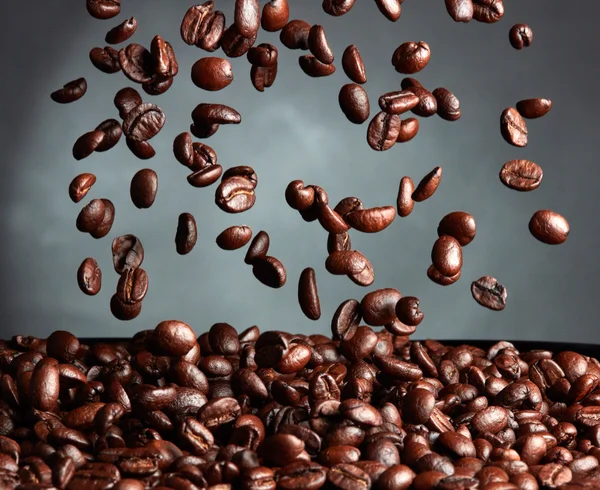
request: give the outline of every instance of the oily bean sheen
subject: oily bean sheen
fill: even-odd
[[[360,85],[354,83],[345,85],[340,89],[339,96],[339,104],[342,111],[348,120],[355,124],[362,124],[369,118],[370,112],[370,105],[367,93]]]
[[[275,80],[277,74],[278,66],[276,63],[276,65],[267,67],[259,67],[255,65],[252,66],[250,74],[251,82],[256,90],[263,92],[265,88],[268,88],[272,86]]]
[[[81,209],[76,221],[76,226],[79,231],[86,233],[94,231],[99,225],[104,217],[105,209],[105,203],[100,199],[94,199]]]
[[[86,0],[86,7],[88,12],[91,16],[101,20],[109,19],[119,15],[121,9],[120,4],[120,0]]]
[[[439,237],[434,244],[431,255],[433,265],[442,274],[449,277],[456,275],[462,269],[462,248],[458,240],[451,236],[444,235]]]
[[[163,111],[156,105],[148,103],[143,103],[132,109],[127,115],[123,123],[123,131],[128,139],[135,141],[146,141],[154,137],[161,130],[165,123],[166,117]]]
[[[349,12],[355,4],[355,0],[323,0],[322,7],[324,12],[332,16],[340,16],[345,14]]]
[[[474,9],[473,0],[445,0],[446,8],[449,14],[455,22],[468,22],[472,20],[474,13]]]
[[[108,119],[99,124],[95,129],[104,133],[104,137],[101,143],[96,147],[95,152],[102,152],[107,151],[115,146],[119,141],[122,135],[122,127],[120,123],[115,119]]]
[[[199,88],[209,91],[216,91],[221,90],[229,85],[233,80],[233,71],[230,62],[224,58],[212,57],[206,57],[198,60],[192,67],[191,75],[192,81]]]
[[[85,78],[79,78],[64,85],[63,88],[51,93],[51,99],[58,103],[64,104],[73,102],[83,97],[87,90],[87,83]]]
[[[376,233],[385,229],[392,223],[396,215],[396,209],[392,206],[383,206],[374,208],[355,210],[348,213],[344,216],[344,220],[353,228],[359,231],[367,233]]]
[[[219,247],[224,250],[236,250],[245,246],[252,238],[252,229],[248,226],[243,225],[239,226],[232,226],[226,229],[217,236],[216,242]]]
[[[422,179],[415,190],[412,195],[412,199],[416,202],[421,202],[429,198],[434,194],[438,187],[440,183],[442,175],[442,167],[436,167]]]
[[[255,185],[247,178],[240,176],[234,176],[223,180],[215,192],[215,202],[220,209],[228,213],[239,213],[249,210],[254,204],[256,199],[255,190]]]
[[[393,288],[379,289],[365,295],[360,304],[364,322],[372,326],[382,326],[393,321],[396,317],[395,310],[396,305],[402,296],[400,292]]]
[[[289,49],[294,50],[300,49],[301,50],[309,50],[308,39],[311,25],[302,20],[290,20],[283,28],[280,33],[280,40],[283,45]]]
[[[144,250],[141,241],[135,236],[131,234],[116,237],[113,241],[111,246],[113,261],[113,265],[116,273],[120,275],[128,269],[135,269],[142,265],[144,257]]]
[[[178,223],[175,238],[176,250],[179,255],[185,255],[191,252],[197,241],[197,227],[195,219],[191,213],[181,213],[178,219]]]
[[[310,51],[320,62],[328,65],[333,63],[334,59],[334,55],[327,40],[324,29],[321,25],[315,24],[310,28],[308,39],[308,43]]]
[[[385,151],[390,149],[395,143],[400,130],[401,120],[397,115],[391,115],[381,111],[370,121],[367,131],[367,141],[370,147],[376,151]]]
[[[401,322],[409,326],[414,327],[418,326],[422,321],[424,317],[423,313],[419,308],[420,302],[418,298],[410,296],[405,296],[398,301],[395,308],[396,315],[398,319]]]
[[[267,43],[263,43],[250,49],[247,54],[247,59],[253,66],[264,67],[271,67],[276,65],[278,60],[278,50],[274,45]]]
[[[147,294],[148,286],[148,276],[145,270],[140,268],[136,268],[138,269],[125,271],[121,276],[117,285],[117,289],[116,293],[120,301],[128,305],[135,304],[141,302]]]
[[[74,203],[80,202],[87,194],[96,181],[96,175],[89,173],[83,173],[76,176],[71,182],[69,186],[69,196]]]
[[[355,83],[360,84],[366,83],[367,79],[364,63],[358,49],[355,45],[349,45],[344,51],[342,57],[342,65],[344,72],[349,79]]]
[[[419,97],[419,103],[411,111],[416,115],[422,117],[430,117],[436,114],[438,108],[437,105],[437,101],[433,94],[426,89],[418,86],[408,87],[407,90],[409,90]]]
[[[268,256],[260,257],[254,260],[252,266],[252,271],[255,277],[263,284],[272,288],[279,288],[285,285],[286,281],[286,269],[280,261],[274,257]]]
[[[503,0],[473,0],[473,17],[476,21],[484,23],[494,23],[500,20],[504,14],[504,9]]]
[[[517,110],[521,116],[528,119],[532,119],[541,117],[550,111],[552,104],[551,99],[537,98],[527,99],[517,102],[516,107]]]
[[[311,55],[305,55],[299,57],[299,65],[303,72],[309,76],[315,78],[323,77],[328,76],[333,74],[336,70],[334,64],[325,64],[319,61],[315,56]]]
[[[500,120],[501,133],[506,142],[514,146],[521,147],[526,147],[528,140],[528,130],[525,122],[519,113],[515,108],[508,108],[503,111]]]
[[[133,88],[129,87],[125,87],[117,92],[114,98],[114,104],[119,112],[119,116],[121,119],[125,119],[128,113],[134,108],[143,103],[142,99],[139,93]]]
[[[288,0],[271,0],[265,4],[262,11],[261,22],[261,27],[268,32],[276,32],[284,28],[284,26],[288,23],[289,17],[289,9]]]
[[[436,100],[437,104],[437,114],[443,119],[450,121],[454,121],[459,119],[461,114],[459,101],[453,93],[444,88],[436,88],[432,93]]]
[[[181,38],[187,45],[196,45],[201,37],[202,31],[205,31],[207,27],[207,22],[214,9],[214,0],[208,0],[207,2],[190,7],[184,15],[180,29]]]
[[[437,232],[439,237],[446,235],[450,236],[456,239],[461,246],[465,246],[472,242],[476,234],[476,225],[474,217],[466,212],[458,211],[450,213],[443,217],[438,226]]]
[[[302,311],[306,317],[312,320],[318,320],[321,315],[321,311],[319,298],[317,288],[316,278],[314,269],[310,268],[306,268],[301,273],[298,285],[298,299]]]
[[[509,34],[509,40],[512,47],[518,50],[520,50],[531,45],[533,38],[533,31],[528,25],[524,24],[516,24],[511,27]]]
[[[109,45],[103,48],[97,47],[90,50],[89,57],[92,64],[99,70],[107,74],[113,74],[121,71],[121,67],[119,59],[119,51]]]
[[[158,189],[158,176],[154,170],[150,169],[142,169],[133,176],[130,187],[130,196],[133,203],[138,209],[145,209],[151,207],[155,200]]]
[[[195,124],[239,124],[241,121],[241,114],[234,109],[228,106],[221,104],[201,103],[196,107],[192,113],[192,118]]]
[[[95,259],[91,258],[86,258],[81,264],[77,272],[77,281],[80,289],[84,294],[92,296],[97,294],[100,292],[102,279],[102,272]]]
[[[137,28],[137,21],[134,16],[130,18],[125,20],[122,23],[108,31],[105,37],[105,42],[108,44],[119,44],[124,42],[128,40],[135,32]]]
[[[402,120],[398,136],[395,143],[402,143],[407,142],[411,140],[415,137],[418,132],[419,128],[419,121],[415,118],[407,118],[409,119]]]
[[[102,238],[107,235],[110,231],[112,227],[114,221],[115,215],[115,209],[112,201],[104,198],[100,200],[104,203],[105,207],[104,215],[100,223],[90,234],[93,238],[98,239]]]
[[[540,210],[534,213],[529,223],[529,228],[530,232],[535,238],[544,243],[552,245],[562,244],[567,240],[570,230],[569,224],[565,218],[559,214],[549,210]]]
[[[495,278],[488,276],[484,276],[471,284],[471,292],[475,300],[481,305],[489,309],[496,311],[502,310],[506,307],[507,293],[506,288],[499,283]]]
[[[73,157],[77,160],[81,160],[91,155],[102,143],[105,137],[105,133],[100,130],[95,130],[86,133],[79,137],[74,144],[72,151]]]
[[[405,175],[400,181],[397,199],[397,208],[398,216],[403,217],[410,215],[414,208],[415,201],[411,198],[414,191],[414,184],[413,180],[409,177]]]
[[[400,18],[401,14],[401,5],[404,0],[374,0],[379,10],[385,17],[387,19],[393,22],[395,22]]]
[[[140,159],[145,160],[155,157],[156,152],[151,144],[146,141],[137,141],[130,138],[126,138],[126,145],[135,156]]]
[[[134,82],[142,84],[151,82],[154,74],[154,61],[151,52],[141,45],[136,43],[132,43],[119,51],[119,64],[125,76]]]
[[[241,35],[248,37],[256,36],[257,33],[260,27],[260,9],[258,0],[236,0],[234,10],[234,22]]]
[[[533,190],[540,186],[543,176],[543,171],[539,165],[527,160],[511,160],[503,165],[499,174],[501,182],[508,188],[523,192]]]
[[[421,41],[419,42],[406,42],[399,46],[394,52],[392,58],[392,64],[398,73],[409,74],[413,74],[418,72],[425,68],[429,61],[430,57],[430,47],[426,42]]]
[[[256,259],[265,257],[267,255],[270,244],[270,240],[269,235],[265,231],[261,230],[254,238],[251,243],[244,258],[244,262],[249,265],[252,265]]]
[[[416,106],[420,100],[416,95],[409,91],[398,91],[396,92],[390,92],[380,96],[378,103],[381,110],[389,114],[395,114],[400,115],[410,110]]]
[[[256,35],[249,36],[244,36],[239,30],[236,24],[234,22],[228,29],[224,31],[220,39],[220,46],[227,57],[236,58],[245,55],[254,44],[256,40]]]

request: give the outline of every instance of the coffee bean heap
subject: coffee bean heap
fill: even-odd
[[[68,331],[55,331],[47,339],[19,336],[0,342],[0,489],[117,490],[236,490],[315,489],[364,490],[444,490],[477,489],[488,490],[579,489],[600,487],[600,362],[573,352],[554,353],[546,350],[521,352],[510,342],[499,342],[484,349],[467,345],[451,347],[435,341],[410,342],[407,330],[376,332],[368,326],[359,326],[361,318],[375,326],[391,319],[398,292],[387,292],[385,316],[376,306],[381,298],[373,296],[341,304],[332,324],[332,337],[259,330],[255,325],[238,334],[230,324],[218,323],[197,338],[189,324],[168,320],[127,340],[86,345]],[[404,297],[395,306],[398,317],[414,326],[422,319],[416,299]],[[302,279],[311,282],[310,270]]]

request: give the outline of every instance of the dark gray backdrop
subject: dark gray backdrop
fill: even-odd
[[[193,1],[123,0],[122,15],[105,22],[88,17],[83,1],[57,0],[40,2],[1,2],[1,19],[2,167],[0,216],[2,233],[2,337],[23,333],[43,336],[55,329],[68,329],[82,336],[125,336],[173,317],[190,323],[199,334],[216,321],[227,321],[240,330],[256,323],[262,328],[328,333],[331,316],[339,302],[381,287],[396,287],[407,295],[419,296],[425,317],[417,337],[452,338],[509,338],[599,342],[597,289],[598,207],[598,54],[600,43],[595,22],[600,15],[600,2],[579,0],[576,8],[545,0],[507,1],[505,18],[493,25],[453,23],[441,0],[405,1],[401,20],[392,24],[379,13],[373,1],[359,0],[350,13],[337,19],[323,14],[320,1],[291,0],[291,17],[323,24],[336,56],[337,73],[326,79],[310,79],[298,69],[299,53],[282,48],[277,35],[261,32],[257,42],[274,42],[280,49],[279,72],[274,87],[261,94],[250,85],[246,57],[233,60],[235,81],[223,91],[207,94],[193,85],[189,76],[192,63],[207,53],[183,43],[178,32],[182,17]],[[96,70],[87,59],[90,48],[104,45],[105,31],[134,14],[140,26],[131,41],[147,45],[156,33],[173,43],[181,69],[170,92],[155,99],[144,94],[144,100],[158,103],[167,113],[167,125],[152,142],[158,155],[146,163],[132,156],[122,140],[114,150],[76,162],[70,154],[77,136],[118,113],[111,102],[117,89],[134,85],[121,74],[107,75]],[[341,55],[347,44],[356,43],[365,60],[373,115],[379,94],[398,89],[401,78],[389,63],[394,48],[409,40],[427,40],[433,53],[429,65],[417,77],[430,89],[444,85],[460,98],[463,117],[453,124],[434,117],[421,121],[421,130],[414,140],[382,153],[373,152],[365,142],[366,127],[347,123],[337,104],[338,89],[348,81],[341,70]],[[348,195],[358,195],[368,207],[395,203],[399,179],[407,174],[417,181],[438,164],[444,168],[443,181],[433,198],[416,206],[413,214],[374,236],[352,233],[353,245],[373,260],[377,279],[371,288],[358,288],[346,278],[329,276],[324,269],[326,234],[317,223],[307,224],[284,203],[284,188],[294,178],[325,187],[333,203]],[[217,151],[222,166],[253,165],[259,176],[258,199],[253,209],[241,215],[226,215],[213,204],[215,187],[197,190],[186,183],[186,170],[172,158],[172,138],[189,127],[191,111],[198,102],[226,102],[244,115],[242,125],[223,128],[207,142]],[[111,266],[111,238],[124,233],[136,233],[144,244],[150,287],[140,317],[126,324],[111,317],[108,305],[118,278]],[[477,238],[465,250],[462,280],[447,289],[431,283],[425,275],[439,219],[452,210],[467,210],[477,219]],[[279,291],[260,285],[243,262],[244,251],[224,252],[213,241],[221,230],[237,223],[270,233],[272,253],[286,264],[289,282]],[[499,116],[503,109],[529,97],[549,97],[555,102],[548,116],[529,122],[530,144],[524,149],[511,147],[499,136]],[[75,219],[82,204],[101,196],[116,204],[116,220],[109,236],[98,241],[75,230]],[[497,174],[504,161],[524,157],[539,163],[546,171],[541,188],[523,195],[501,186]],[[531,214],[539,209],[553,209],[568,218],[572,231],[565,245],[551,247],[533,240],[526,227]],[[509,289],[508,306],[499,314],[476,305],[469,291],[471,281],[483,275],[494,275]],[[297,280],[302,268],[315,267],[323,312],[320,322],[307,321],[297,305]],[[149,210],[136,210],[129,199],[129,180],[138,169],[154,167],[160,179],[157,201]],[[104,271],[103,289],[97,297],[86,297],[78,289],[74,275],[82,259],[95,256]],[[174,236],[179,213],[192,212],[199,225],[199,242],[192,253],[182,258],[175,253]],[[49,93],[81,75],[89,80],[85,98],[63,107],[51,101]],[[68,199],[67,187],[73,176],[85,171],[96,173],[99,181],[79,206]],[[528,23],[534,30],[533,46],[516,52],[508,43],[508,30],[516,22]],[[218,0],[217,5],[231,21],[234,2]]]

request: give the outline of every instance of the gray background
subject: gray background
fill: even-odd
[[[233,60],[235,82],[218,93],[206,93],[190,82],[190,65],[207,53],[183,43],[179,34],[180,20],[193,1],[124,0],[121,16],[104,22],[88,17],[83,1],[58,0],[39,2],[1,2],[2,117],[0,139],[3,148],[0,216],[2,233],[2,337],[19,333],[45,336],[55,329],[68,329],[82,336],[127,336],[172,317],[190,323],[199,334],[216,321],[227,321],[240,330],[256,324],[262,328],[329,333],[332,313],[340,302],[380,287],[396,287],[406,295],[419,296],[425,316],[416,338],[504,338],[600,342],[596,281],[599,228],[597,183],[599,138],[598,57],[600,43],[595,22],[600,15],[600,2],[579,0],[575,9],[562,2],[542,0],[507,1],[505,18],[494,25],[453,23],[440,0],[406,0],[398,23],[387,22],[372,1],[359,0],[350,13],[337,19],[322,13],[320,1],[291,0],[291,17],[323,24],[336,56],[337,73],[326,79],[309,79],[298,67],[299,52],[283,49],[276,34],[260,32],[258,42],[272,42],[280,48],[279,72],[274,86],[261,94],[250,85],[246,57]],[[119,73],[109,76],[96,70],[87,59],[90,48],[104,45],[105,31],[134,14],[140,26],[131,41],[148,45],[157,32],[173,44],[181,69],[170,92],[156,98],[143,94],[144,100],[158,103],[167,113],[167,125],[152,142],[158,155],[145,163],[130,154],[123,139],[115,149],[77,162],[70,155],[77,136],[118,113],[111,102],[118,88],[135,85]],[[433,53],[429,65],[416,76],[430,89],[445,85],[461,99],[462,118],[453,124],[436,117],[421,120],[421,130],[414,140],[382,153],[373,152],[365,142],[366,124],[357,127],[346,121],[337,104],[338,89],[348,81],[341,70],[341,55],[347,44],[356,43],[365,61],[373,116],[380,93],[398,89],[401,78],[390,65],[391,54],[400,43],[427,40]],[[366,289],[324,272],[326,234],[317,223],[306,223],[284,203],[284,188],[293,179],[324,186],[334,204],[344,196],[358,195],[367,207],[394,204],[400,178],[407,174],[417,182],[436,165],[444,167],[443,181],[433,198],[416,206],[413,214],[374,236],[352,232],[353,245],[373,261],[377,281]],[[258,199],[253,209],[241,215],[226,215],[213,204],[215,186],[198,190],[186,184],[187,171],[172,157],[172,138],[189,128],[191,111],[199,102],[224,102],[242,113],[242,125],[225,127],[209,140],[223,166],[252,165],[259,175]],[[111,317],[108,304],[118,278],[112,268],[110,244],[115,235],[134,233],[143,241],[150,286],[141,315],[134,321],[123,323]],[[477,238],[465,249],[462,280],[446,289],[432,283],[425,275],[439,219],[455,209],[471,212],[477,220]],[[260,285],[242,260],[246,249],[225,253],[213,241],[221,230],[237,223],[270,233],[272,253],[287,266],[288,282],[280,291]],[[524,149],[510,147],[500,136],[498,119],[503,109],[527,97],[550,97],[555,105],[546,117],[529,122],[530,144]],[[81,206],[98,196],[114,200],[117,218],[109,236],[98,241],[75,230],[75,219]],[[531,193],[518,193],[501,186],[497,174],[504,161],[523,157],[539,163],[545,171],[542,187]],[[568,218],[572,231],[567,243],[553,247],[538,243],[527,231],[528,218],[538,209],[553,209]],[[494,275],[509,291],[507,308],[499,313],[484,309],[471,298],[470,282],[483,275]],[[157,170],[160,183],[156,203],[148,210],[136,210],[129,199],[129,181],[136,171],[147,166]],[[302,268],[315,267],[323,314],[317,323],[304,318],[297,304],[297,281]],[[88,256],[97,258],[104,273],[102,292],[94,298],[82,295],[74,278],[80,262]],[[199,225],[199,241],[192,253],[182,258],[175,253],[174,236],[179,213],[192,212]],[[65,107],[52,102],[48,94],[81,75],[89,81],[86,97]],[[94,172],[99,180],[80,206],[68,200],[67,185],[80,172]],[[534,30],[534,45],[519,52],[508,43],[508,30],[516,22],[528,23]],[[216,1],[231,23],[234,2]]]

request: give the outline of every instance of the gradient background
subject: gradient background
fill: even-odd
[[[372,1],[358,1],[350,13],[337,19],[323,13],[320,1],[290,0],[291,17],[323,25],[336,56],[337,73],[325,79],[309,79],[298,67],[299,52],[282,48],[278,34],[260,32],[257,42],[272,42],[280,48],[279,72],[274,86],[261,94],[251,86],[246,58],[232,59],[235,81],[220,93],[206,93],[190,82],[190,65],[208,53],[182,43],[179,32],[182,16],[195,1],[122,0],[122,15],[104,22],[88,16],[83,1],[57,0],[31,3],[1,2],[2,113],[0,139],[3,148],[0,219],[2,234],[2,337],[25,333],[44,337],[56,329],[68,329],[81,336],[128,336],[172,317],[190,323],[198,334],[220,320],[242,330],[256,323],[260,328],[329,333],[332,314],[342,300],[361,297],[376,288],[396,287],[406,295],[418,295],[425,318],[414,337],[531,339],[600,342],[596,281],[600,271],[597,256],[600,225],[598,218],[599,82],[597,24],[600,1],[579,0],[576,9],[548,0],[506,1],[506,16],[495,25],[454,23],[440,0],[406,1],[398,23],[387,22]],[[138,31],[130,41],[148,45],[156,33],[173,43],[181,70],[171,90],[159,97],[142,96],[164,108],[168,123],[152,142],[158,156],[146,162],[134,158],[122,140],[116,148],[76,163],[70,152],[75,139],[107,118],[119,117],[112,101],[117,89],[134,85],[121,73],[106,75],[93,68],[87,55],[92,47],[103,46],[106,31],[132,15],[138,19]],[[372,115],[376,114],[379,94],[398,89],[401,78],[389,63],[394,49],[403,42],[425,40],[432,48],[431,62],[417,77],[431,90],[444,85],[459,97],[463,116],[453,124],[436,117],[420,120],[421,130],[414,140],[378,154],[365,143],[366,126],[348,123],[338,107],[338,89],[348,81],[341,68],[341,55],[347,44],[356,43],[365,61]],[[367,207],[395,204],[399,180],[406,174],[418,181],[437,164],[444,168],[443,181],[433,198],[415,206],[414,212],[375,236],[352,232],[353,246],[372,260],[377,279],[370,288],[360,288],[344,277],[330,276],[324,268],[327,235],[317,223],[306,223],[283,200],[286,184],[295,179],[325,187],[333,204],[348,195],[359,196]],[[189,128],[193,108],[200,102],[223,102],[235,107],[244,116],[242,125],[225,127],[209,140],[223,166],[252,165],[259,175],[256,206],[244,214],[228,216],[213,205],[215,186],[197,190],[186,183],[187,170],[172,157],[173,137]],[[132,232],[142,240],[150,286],[140,317],[128,323],[112,318],[108,307],[118,279],[112,267],[110,248],[113,237]],[[438,222],[448,211],[469,211],[477,219],[477,237],[465,250],[462,280],[444,289],[425,277]],[[227,253],[216,246],[215,238],[226,226],[248,224],[256,232],[266,230],[271,238],[270,253],[287,265],[288,283],[278,291],[259,284],[243,261],[245,249]],[[528,122],[531,143],[524,149],[509,146],[500,136],[499,117],[503,109],[531,96],[552,98],[553,108],[546,117]],[[113,200],[117,215],[110,235],[98,241],[75,230],[75,219],[82,205],[99,196]],[[519,158],[532,159],[545,170],[542,186],[532,193],[518,193],[503,187],[497,176],[503,162]],[[551,209],[566,216],[573,230],[567,242],[559,247],[540,244],[528,233],[527,222],[537,209]],[[509,291],[507,308],[499,313],[484,309],[471,298],[470,282],[484,275],[494,275]],[[297,303],[297,281],[302,268],[315,267],[323,314],[317,323],[304,318]],[[159,191],[153,208],[138,211],[129,199],[129,181],[136,171],[150,166],[159,174]],[[174,236],[180,212],[192,212],[199,226],[199,240],[193,252],[183,258],[175,253]],[[95,297],[84,296],[76,285],[76,269],[88,255],[97,259],[104,273],[102,291]],[[88,79],[88,91],[84,98],[65,107],[52,102],[48,94],[81,75]],[[83,202],[75,206],[66,194],[69,181],[80,172],[94,172],[99,179]],[[528,23],[534,31],[533,46],[517,52],[508,43],[508,32],[513,23]],[[234,2],[219,0],[215,2],[231,23]]]

